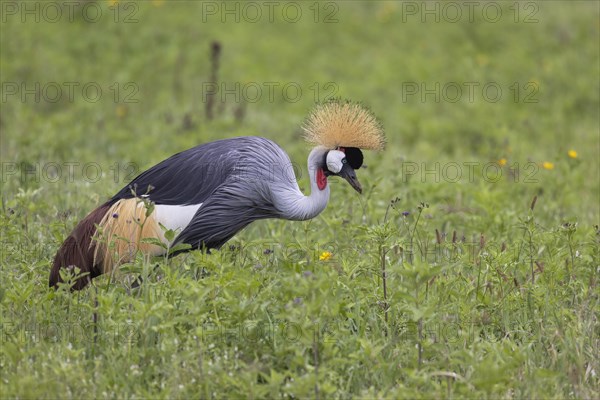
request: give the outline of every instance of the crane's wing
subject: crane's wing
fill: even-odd
[[[257,193],[248,193],[248,188],[244,181],[229,182],[228,182],[217,189],[201,206],[185,229],[175,238],[175,243],[188,243],[194,248],[219,248],[237,233],[251,223],[259,219],[280,217],[268,199],[261,196],[256,196]]]
[[[176,154],[145,171],[118,192],[109,202],[114,202],[119,200],[142,196],[147,197],[156,204],[175,205],[189,205],[202,203],[230,176],[235,173],[236,165],[239,160],[239,145],[248,144],[244,141],[236,140],[241,138],[233,138],[207,143]]]
[[[189,223],[175,239],[175,243],[188,243],[194,248],[219,248],[233,236],[254,221],[267,218],[282,218],[281,213],[274,204],[272,187],[278,187],[297,186],[290,159],[284,151],[272,141],[261,138],[252,138],[254,144],[252,155],[236,166],[235,172],[227,176],[222,183],[203,203]]]

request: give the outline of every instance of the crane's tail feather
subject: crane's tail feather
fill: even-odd
[[[112,204],[109,202],[97,208],[81,221],[61,246],[56,255],[50,275],[49,286],[56,287],[62,280],[60,273],[62,268],[72,269],[77,266],[83,276],[77,279],[72,289],[77,290],[83,289],[92,279],[104,273],[110,272],[113,267],[132,260],[138,251],[151,255],[160,255],[165,251],[162,247],[141,239],[148,238],[155,238],[165,243],[164,235],[156,219],[145,203],[136,198],[118,200]]]
[[[79,268],[81,273],[86,275],[77,280],[72,288],[78,290],[82,289],[90,282],[92,278],[101,274],[102,272],[98,265],[94,265],[94,253],[95,247],[92,239],[96,232],[96,225],[100,223],[110,206],[109,204],[104,204],[93,211],[81,221],[63,243],[56,254],[50,274],[49,283],[50,287],[56,287],[58,283],[63,282],[60,272],[63,267],[71,270],[75,267]]]

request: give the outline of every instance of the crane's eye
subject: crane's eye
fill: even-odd
[[[343,160],[342,158],[342,163],[345,164],[347,163],[347,161],[345,157]]]

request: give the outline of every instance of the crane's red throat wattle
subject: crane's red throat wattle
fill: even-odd
[[[327,177],[326,177],[323,169],[321,168],[319,168],[317,172],[317,174],[316,179],[319,190],[323,190],[326,188],[327,184]]]

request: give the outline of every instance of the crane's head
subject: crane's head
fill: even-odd
[[[326,176],[328,175],[339,176],[345,179],[357,192],[362,193],[362,188],[355,171],[361,167],[363,163],[363,155],[360,149],[352,147],[338,147],[337,149],[329,151],[326,156]]]
[[[370,110],[358,103],[333,99],[315,107],[312,111],[303,125],[304,136],[307,141],[330,150],[326,153],[325,162],[325,175],[334,176],[339,176],[347,180],[352,187],[361,194],[362,188],[356,176],[356,170],[362,166],[363,156],[361,149],[383,150],[385,146],[385,138],[382,125]]]

